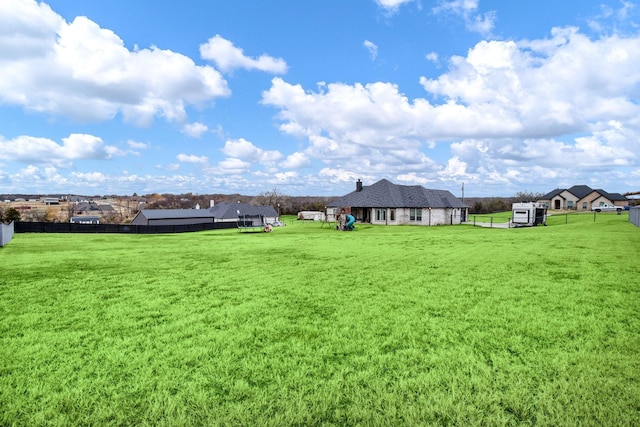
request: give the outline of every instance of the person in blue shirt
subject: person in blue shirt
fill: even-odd
[[[354,229],[354,225],[356,220],[355,217],[350,214],[347,214],[346,217],[346,221],[347,221],[345,225],[345,230],[349,231],[353,231]]]

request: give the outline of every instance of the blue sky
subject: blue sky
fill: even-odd
[[[274,190],[287,195],[342,195],[354,189],[357,178],[367,185],[385,177],[395,183],[449,190],[459,196],[464,182],[466,196],[510,196],[522,191],[541,192],[583,184],[613,192],[640,191],[640,4],[617,0],[546,0],[528,1],[498,0],[208,1],[154,1],[0,0],[0,193],[142,194],[151,193],[237,193],[252,195]]]

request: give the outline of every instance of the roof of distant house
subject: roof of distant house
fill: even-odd
[[[609,193],[604,190],[600,189],[593,189],[586,185],[575,185],[567,189],[562,189],[558,188],[542,196],[539,200],[550,200],[555,197],[561,194],[562,192],[567,191],[575,196],[579,199],[583,199],[584,198],[594,191],[612,201],[625,201],[628,199],[626,197],[618,193]]]
[[[269,206],[258,206],[242,203],[222,202],[208,209],[209,212],[219,219],[237,219],[239,215],[255,216],[260,215],[267,217],[277,217],[277,213],[273,207]]]

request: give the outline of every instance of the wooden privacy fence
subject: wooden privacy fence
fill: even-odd
[[[170,225],[142,225],[120,224],[85,224],[63,223],[29,222],[17,222],[15,228],[15,233],[111,233],[134,234],[154,234],[177,233],[236,228],[236,222],[221,222],[190,224]]]

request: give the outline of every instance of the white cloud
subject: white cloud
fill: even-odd
[[[208,131],[208,127],[200,122],[195,122],[193,123],[188,123],[183,126],[182,132],[190,137],[197,138],[201,137],[204,133]]]
[[[269,90],[263,92],[262,103],[277,108],[281,132],[296,138],[304,138],[308,144],[298,151],[310,160],[317,159],[325,164],[322,174],[351,179],[369,173],[445,181],[487,179],[491,182],[504,184],[505,177],[514,184],[531,182],[531,176],[567,177],[611,167],[630,167],[640,151],[640,107],[634,97],[640,82],[640,37],[607,36],[592,40],[572,28],[554,29],[549,39],[514,41],[481,41],[464,56],[451,57],[447,72],[434,79],[423,77],[419,80],[428,96],[409,100],[395,84],[381,82],[345,84],[339,83],[319,84],[315,92],[275,77]],[[440,150],[439,140],[450,145],[451,151],[446,166],[437,165],[424,150]]]
[[[287,157],[284,161],[280,163],[280,167],[295,169],[303,168],[309,166],[311,162],[307,155],[303,153],[299,152],[295,152]]]
[[[218,168],[213,172],[221,174],[241,174],[249,171],[251,167],[251,163],[235,158],[228,158],[218,162]]]
[[[406,3],[412,2],[414,0],[375,0],[378,6],[384,9],[388,12],[391,13],[395,13],[399,8],[401,6]]]
[[[185,163],[203,164],[207,164],[209,160],[207,156],[185,155],[187,154],[178,154],[177,157],[176,157],[178,161]]]
[[[439,62],[439,55],[435,52],[431,52],[427,54],[426,53],[425,57],[428,61],[433,63],[438,64]]]
[[[139,150],[148,149],[150,146],[150,144],[136,141],[132,140],[128,140],[130,141],[127,141],[127,145],[131,148],[135,150]]]
[[[434,181],[435,180],[422,176],[420,176],[413,172],[406,174],[401,174],[396,176],[397,181],[405,185],[420,185],[424,186]]]
[[[250,142],[242,138],[235,140],[230,140],[226,141],[224,146],[221,151],[227,156],[258,163],[267,164],[271,164],[281,159],[282,155],[279,151],[273,150],[264,150],[257,147]]]
[[[363,180],[371,179],[375,176],[371,175],[364,175],[357,173],[351,172],[347,170],[343,169],[328,168],[324,168],[319,171],[319,175],[321,179],[327,179],[332,182],[336,182],[345,183],[347,182],[352,183],[359,179],[365,179]]]
[[[55,164],[59,166],[70,166],[70,161],[87,159],[98,160],[110,159],[115,156],[121,156],[125,154],[115,146],[105,145],[102,139],[93,135],[81,134],[72,134],[62,140],[62,145],[48,138],[28,136],[20,136],[10,140],[6,140],[0,137],[0,159],[25,163],[48,164]]]
[[[255,59],[244,55],[243,49],[235,46],[231,41],[225,39],[219,35],[216,35],[200,46],[200,53],[202,58],[214,62],[221,71],[226,72],[239,68],[251,70],[258,70],[276,74],[283,74],[287,72],[287,63],[281,58],[277,58],[264,54]]]
[[[467,176],[467,164],[458,157],[453,157],[448,160],[446,165],[444,169],[438,174],[445,179],[454,179]]]
[[[44,4],[29,0],[0,1],[0,44],[3,54],[0,60],[0,101],[44,113],[63,116],[82,121],[99,121],[110,120],[120,113],[125,121],[145,126],[158,116],[173,121],[183,121],[186,117],[185,107],[189,104],[201,104],[230,93],[227,84],[218,71],[208,66],[198,66],[184,55],[155,47],[130,51],[113,31],[102,28],[86,17],[77,17],[69,24]]]
[[[374,60],[377,58],[378,52],[378,46],[372,42],[368,40],[365,40],[363,44],[363,45],[369,52],[371,59]]]
[[[489,36],[495,26],[496,14],[494,11],[483,13],[477,13],[479,6],[479,0],[441,0],[437,6],[433,8],[433,13],[438,14],[444,13],[454,15],[463,18],[466,27],[468,31],[476,32],[485,36]]]

